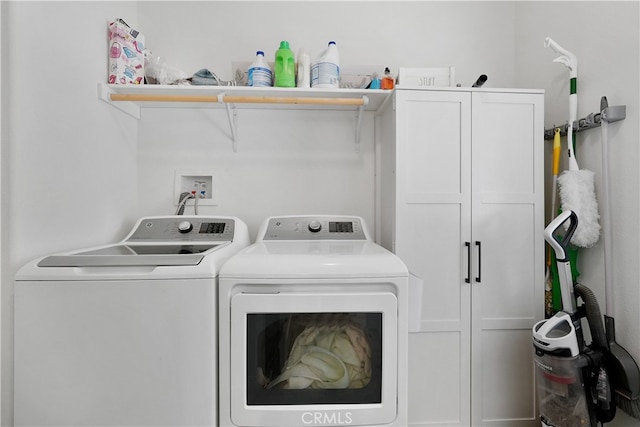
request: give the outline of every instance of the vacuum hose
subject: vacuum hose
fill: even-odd
[[[616,404],[613,392],[615,384],[611,379],[610,345],[606,333],[603,319],[595,296],[589,288],[580,284],[576,284],[574,289],[575,295],[584,301],[589,327],[595,351],[582,353],[590,362],[587,366],[593,366],[585,379],[585,385],[594,403],[594,415],[601,424],[607,423],[615,418],[616,410]]]
[[[604,350],[608,350],[609,346],[601,313],[600,308],[594,293],[587,286],[577,283],[574,287],[574,293],[584,301],[586,310],[586,315],[593,342],[600,348]]]
[[[472,87],[477,88],[481,87],[485,84],[488,79],[488,77],[484,74],[483,74],[478,77],[478,79],[473,83]]]

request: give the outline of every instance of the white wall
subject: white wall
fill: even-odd
[[[9,101],[2,110],[2,171],[4,175],[1,213],[5,243],[2,249],[2,425],[12,425],[12,276],[26,260],[51,252],[120,239],[138,216],[174,212],[173,175],[176,169],[214,170],[220,204],[203,212],[238,215],[248,222],[254,232],[261,219],[272,214],[316,211],[356,213],[373,222],[373,118],[366,114],[360,154],[353,149],[353,115],[329,112],[238,111],[239,152],[232,153],[224,112],[201,110],[145,110],[139,123],[96,97],[96,83],[106,79],[106,19],[122,17],[145,34],[150,50],[190,74],[204,67],[230,79],[232,61],[250,61],[259,48],[271,59],[280,40],[289,40],[295,53],[301,46],[314,56],[332,39],[338,42],[342,65],[381,64],[396,70],[400,66],[456,66],[457,80],[467,87],[482,73],[489,75],[488,87],[533,87],[547,90],[545,121],[547,126],[565,121],[565,69],[551,62],[553,53],[541,47],[545,36],[551,36],[580,57],[580,115],[597,108],[600,95],[607,95],[612,104],[627,104],[628,120],[611,128],[616,241],[616,279],[621,282],[617,317],[620,341],[640,360],[638,265],[640,258],[638,222],[638,48],[638,4],[634,2],[261,2],[48,2],[2,2],[2,99]],[[601,293],[601,248],[584,252],[583,281]],[[599,171],[598,130],[585,137],[578,154],[585,167]],[[64,40],[75,40],[66,50]]]
[[[11,262],[16,266],[36,256],[82,244],[93,244],[114,236],[114,231],[125,231],[129,227],[127,215],[137,210],[136,202],[137,122],[97,99],[97,82],[106,79],[105,39],[107,19],[120,11],[135,16],[135,5],[86,2],[8,2],[7,6],[9,42],[7,89],[10,105],[8,113],[9,131],[10,202],[7,206],[10,219]]]
[[[343,67],[367,64],[382,64],[397,72],[398,67],[436,67],[453,65],[457,66],[458,80],[464,85],[471,85],[481,73],[488,74],[491,86],[512,86],[515,77],[513,60],[516,48],[513,35],[515,28],[515,2],[462,2],[396,1],[390,2],[346,1],[208,1],[183,4],[179,2],[150,2],[140,2],[140,25],[147,37],[147,48],[190,74],[201,68],[208,68],[224,79],[231,79],[231,61],[252,61],[257,50],[263,50],[268,61],[272,61],[281,40],[287,40],[295,54],[303,47],[313,58],[326,47],[329,40],[336,40]]]
[[[305,213],[328,213],[361,215],[373,225],[374,196],[373,191],[374,169],[372,118],[369,114],[364,120],[359,153],[354,142],[355,112],[305,111],[290,112],[263,110],[256,111],[242,110],[238,111],[238,152],[233,152],[225,110],[207,111],[160,111],[156,109],[145,111],[144,123],[140,127],[139,152],[139,171],[141,214],[171,214],[175,211],[174,174],[176,170],[212,171],[214,175],[217,207],[199,206],[200,214],[237,215],[249,224],[252,239],[261,221],[270,215]],[[187,213],[193,210],[189,203]]]

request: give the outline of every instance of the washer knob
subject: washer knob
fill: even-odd
[[[178,224],[178,231],[181,233],[187,233],[191,231],[193,229],[193,225],[188,221],[183,221]]]
[[[315,220],[314,220],[309,223],[308,228],[310,232],[316,233],[320,231],[322,227],[320,222]]]

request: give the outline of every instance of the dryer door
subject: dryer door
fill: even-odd
[[[390,292],[332,293],[281,292],[269,294],[238,293],[232,297],[231,308],[231,417],[234,424],[247,426],[353,425],[389,424],[397,418],[397,382],[398,304],[396,295]]]

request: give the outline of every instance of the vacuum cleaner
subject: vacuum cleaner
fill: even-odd
[[[625,351],[612,351],[613,347],[618,348],[612,322],[607,322],[606,328],[596,297],[588,287],[574,282],[567,247],[578,225],[578,218],[574,211],[566,210],[559,215],[545,228],[544,237],[555,253],[558,271],[563,309],[550,318],[536,323],[533,328],[533,340],[539,410],[542,427],[599,426],[614,419],[618,403],[622,403],[626,413],[630,406],[634,408],[640,399],[640,370],[631,356]],[[587,345],[582,327],[585,318],[592,341]],[[556,233],[562,228],[564,237],[556,237]],[[631,415],[636,415],[635,411],[630,411]],[[578,298],[583,302],[578,305]]]

